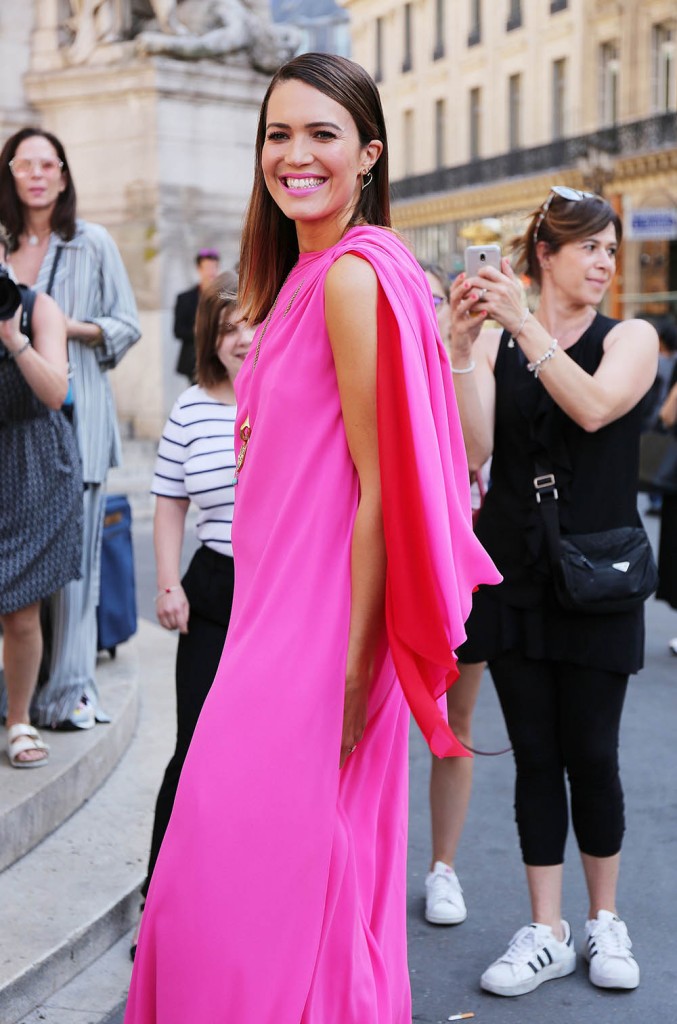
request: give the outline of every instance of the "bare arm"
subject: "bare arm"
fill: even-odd
[[[32,319],[33,345],[26,347],[24,338],[20,331],[21,307],[11,320],[0,322],[0,338],[10,353],[15,356],[17,364],[27,383],[38,398],[51,409],[60,409],[66,396],[68,388],[66,335],[65,320],[58,306],[49,296],[41,294],[36,296]]]
[[[545,363],[539,379],[554,400],[567,415],[586,431],[595,432],[624,415],[638,403],[655,379],[658,355],[658,340],[654,327],[642,320],[630,320],[617,324],[605,338],[603,357],[594,375],[587,373],[559,347],[555,349],[553,357]],[[483,304],[489,314],[510,331],[517,330],[522,319],[523,307],[520,285],[507,260],[503,259],[503,274],[492,268],[482,269],[480,277],[491,282],[490,300]],[[535,362],[551,348],[553,338],[534,316],[529,314],[517,340],[528,361]]]
[[[154,545],[157,571],[158,597],[156,608],[159,622],[166,628],[171,629],[178,628],[181,633],[188,633],[189,604],[180,582],[180,559],[185,527],[185,520],[189,504],[188,499],[157,496],[154,519]],[[167,588],[176,588],[167,593]]]
[[[91,347],[103,344],[103,333],[98,324],[90,322],[84,322],[67,317],[67,328],[68,338],[79,341]]]
[[[366,723],[367,697],[372,678],[375,648],[384,625],[386,558],[382,514],[376,407],[377,343],[377,278],[371,266],[362,259],[348,254],[339,259],[328,272],[325,285],[325,311],[327,327],[334,357],[347,442],[359,479],[360,493],[352,540],[351,559],[351,609],[346,674],[346,691],[340,761],[341,767],[353,747],[362,737]]]
[[[482,328],[486,316],[467,316],[477,299],[477,293],[467,281],[465,274],[461,274],[454,280],[450,293],[451,324],[450,341],[451,366],[457,370],[469,369],[474,362],[474,369],[466,373],[452,373],[470,472],[477,472],[491,455],[493,447],[495,408],[495,389],[494,366],[501,332]]]

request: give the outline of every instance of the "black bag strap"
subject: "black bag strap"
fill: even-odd
[[[554,473],[545,471],[536,461],[534,464],[535,474],[533,482],[535,497],[540,509],[544,526],[544,531],[548,552],[553,565],[558,565],[561,556],[560,545],[561,534],[558,507],[558,492]]]
[[[63,247],[62,245],[57,245],[56,250],[49,277],[47,287],[45,291],[46,294],[51,296],[51,293],[58,265],[60,260]]]

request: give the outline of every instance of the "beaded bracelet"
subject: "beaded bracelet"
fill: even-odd
[[[463,368],[456,368],[450,364],[452,373],[460,375],[470,373],[476,368],[476,364],[474,360],[471,360],[467,367]]]
[[[166,595],[173,592],[180,590],[180,585],[175,585],[168,587],[164,588],[159,591],[155,598],[156,602]]]
[[[535,378],[538,379],[540,373],[543,368],[543,365],[554,356],[558,343],[557,339],[553,339],[549,348],[543,355],[533,362],[527,364],[527,370],[534,373]]]

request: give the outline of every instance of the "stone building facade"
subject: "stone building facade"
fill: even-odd
[[[370,71],[379,84],[390,132],[396,225],[410,237],[419,255],[458,269],[466,237],[485,222],[506,242],[524,223],[524,215],[543,202],[553,182],[604,192],[622,214],[626,237],[622,265],[608,306],[618,316],[644,309],[677,312],[677,5],[672,0],[462,0],[344,0],[352,20],[353,57]]]

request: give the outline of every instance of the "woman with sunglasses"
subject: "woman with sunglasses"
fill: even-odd
[[[81,578],[66,585],[50,600],[51,652],[48,681],[38,692],[31,710],[40,726],[86,729],[108,719],[99,707],[95,676],[100,557],[105,499],[105,483],[108,469],[119,464],[121,452],[114,402],[107,376],[141,335],[137,312],[129,279],[114,241],[103,227],[77,218],[75,188],[64,147],[56,135],[38,128],[24,127],[9,138],[0,152],[0,217],[13,239],[8,259],[18,279],[38,291],[51,295],[66,317],[70,379],[68,407],[72,416],[82,463],[84,486],[84,534]]]
[[[584,952],[590,962],[590,982],[604,988],[635,989],[640,977],[625,924],[616,915],[616,890],[624,823],[623,797],[618,768],[618,734],[628,676],[642,668],[644,638],[643,607],[604,615],[565,611],[557,602],[545,543],[544,522],[533,481],[542,472],[555,474],[561,533],[589,533],[638,524],[636,493],[641,399],[654,381],[657,363],[657,333],[645,320],[618,322],[597,312],[615,273],[622,228],[617,214],[602,197],[560,186],[554,187],[517,244],[517,262],[541,291],[535,313],[528,311],[520,283],[506,258],[500,272],[487,266],[473,279],[460,274],[451,288],[451,356],[462,417],[477,439],[484,430],[484,455],[493,453],[492,482],[475,530],[505,578],[498,587],[478,590],[468,624],[468,642],[458,651],[461,661],[488,661],[514,751],[516,770],[516,818],[531,902],[532,922],[516,932],[506,951],[481,977],[483,989],[504,996],[520,995],[575,970],[574,938],[561,910],[564,849],[568,825],[566,774],[569,781],[572,820],[589,893]],[[481,330],[488,317],[501,328]]]

